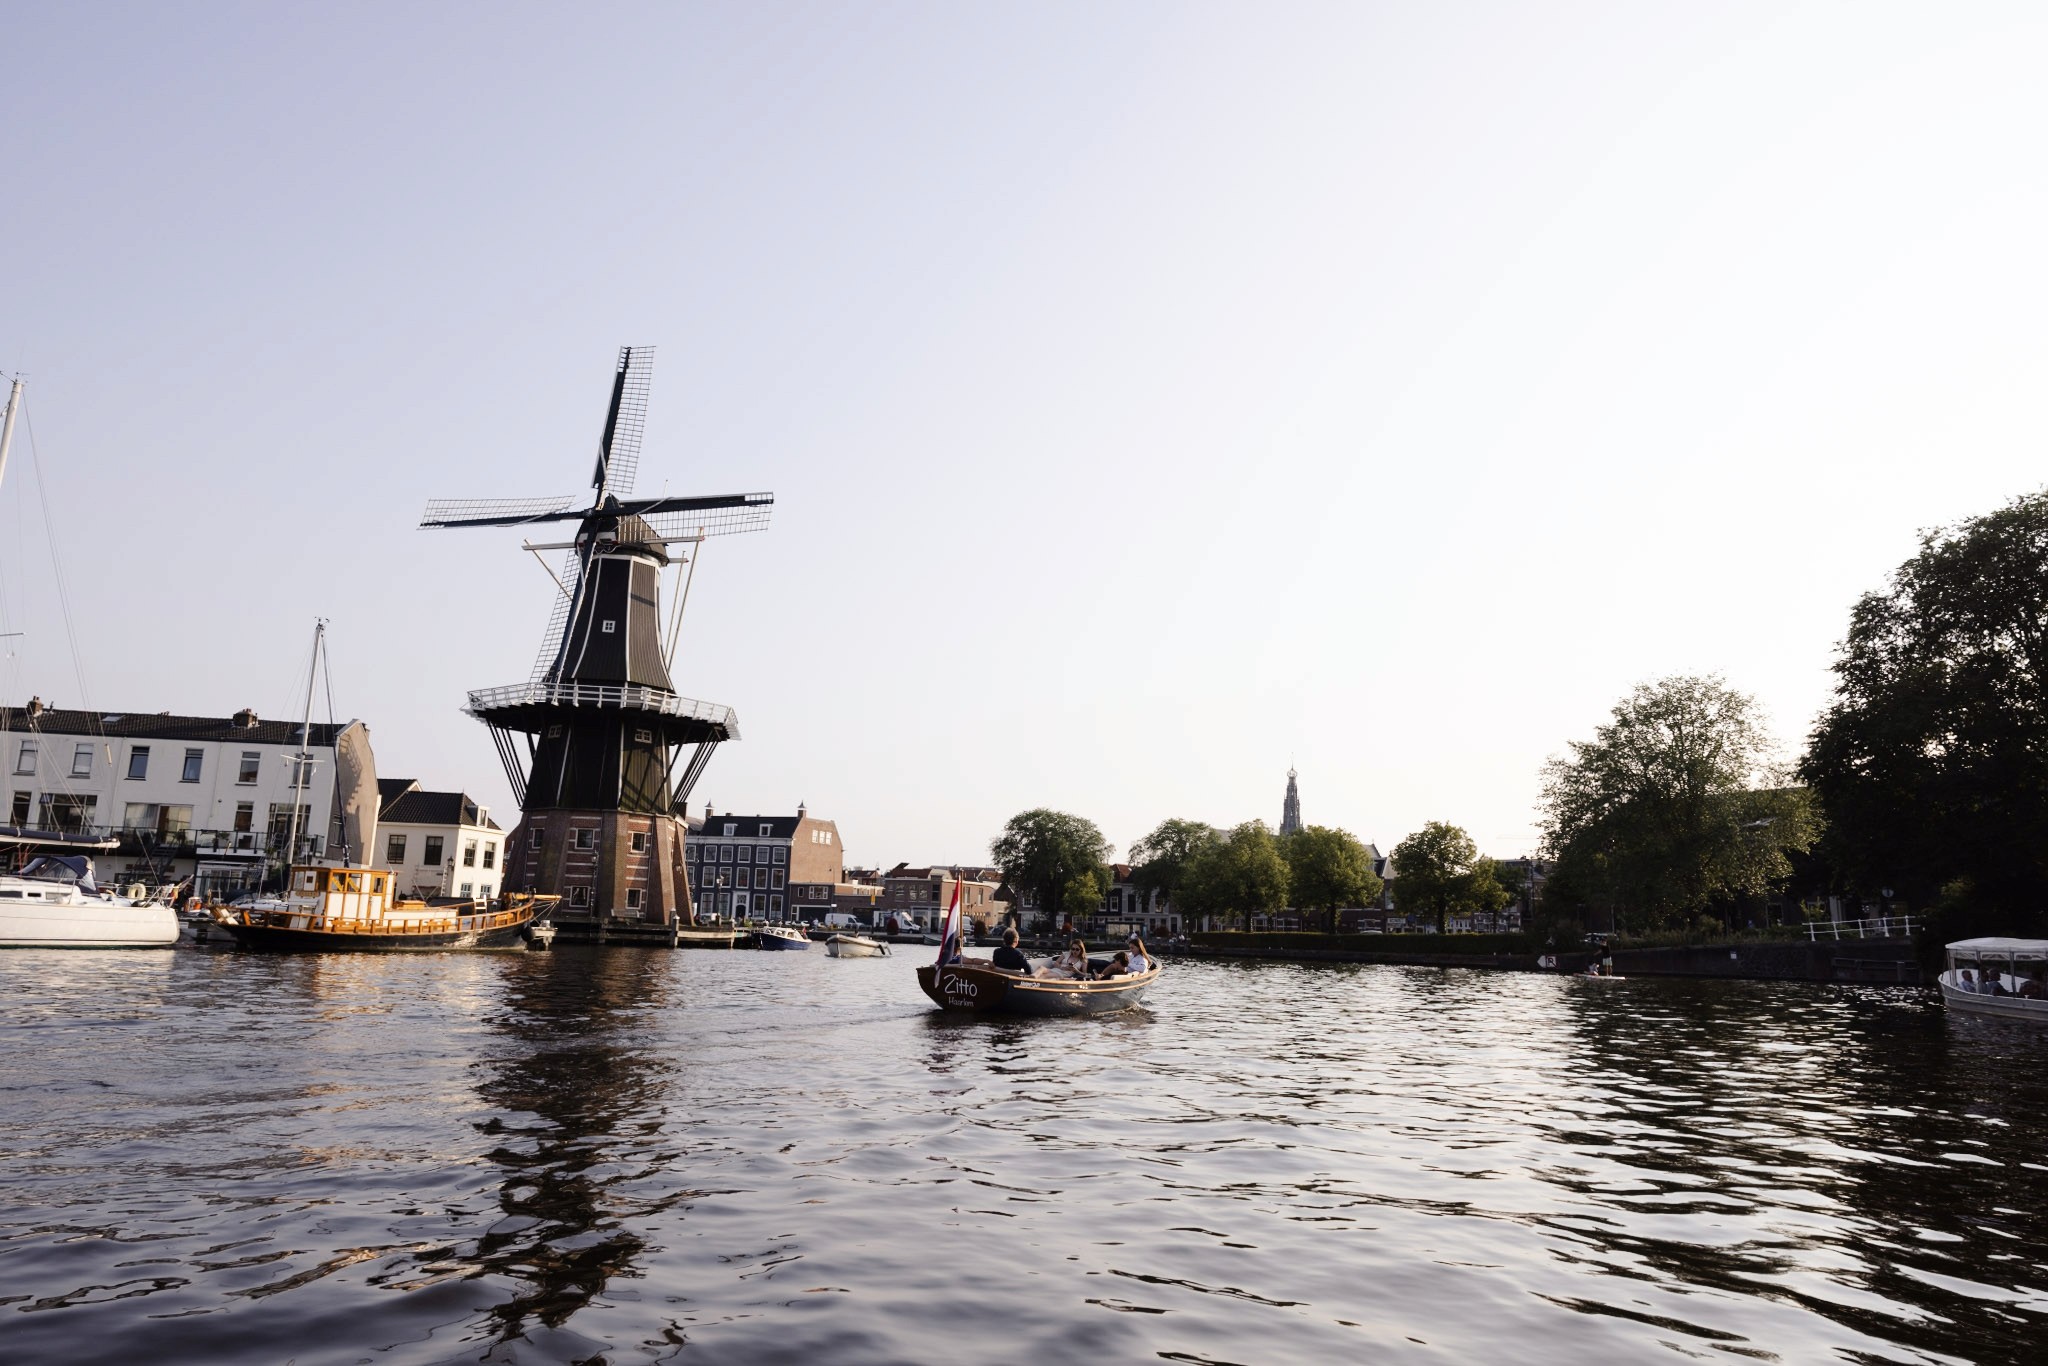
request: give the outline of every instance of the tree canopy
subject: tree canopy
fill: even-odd
[[[1281,840],[1281,850],[1288,867],[1291,899],[1297,907],[1325,911],[1328,931],[1335,933],[1337,909],[1347,906],[1362,906],[1380,897],[1383,883],[1374,871],[1372,858],[1364,845],[1346,830],[1310,825]]]
[[[1108,859],[1114,850],[1094,823],[1077,815],[1040,808],[1014,815],[991,845],[991,856],[1013,886],[1036,895],[1040,909],[1055,919],[1090,912],[1109,885]]]
[[[1204,849],[1221,841],[1222,834],[1206,823],[1179,818],[1165,820],[1150,833],[1131,845],[1127,855],[1132,867],[1132,881],[1142,888],[1157,893],[1169,903],[1178,907],[1188,871],[1195,857]]]
[[[1242,917],[1247,928],[1253,915],[1279,910],[1288,903],[1289,872],[1275,835],[1261,822],[1256,820],[1237,825],[1223,837],[1200,846],[1191,856],[1183,883],[1180,906],[1184,915]]]
[[[1391,852],[1397,905],[1403,912],[1432,918],[1441,934],[1451,914],[1498,910],[1508,904],[1511,895],[1498,879],[1493,861],[1481,857],[1473,840],[1461,827],[1433,820],[1398,843]]]
[[[1787,787],[1773,762],[1773,745],[1754,700],[1727,687],[1719,677],[1673,677],[1640,686],[1619,702],[1591,740],[1571,742],[1568,755],[1546,764],[1541,802],[1545,845],[1565,886],[1640,926],[1679,921],[1743,894],[1760,894],[1792,871],[1787,854],[1810,848],[1818,826],[1807,792]]]
[[[1895,570],[1887,589],[1866,594],[1854,608],[1834,665],[1835,693],[1811,737],[1799,771],[1829,814],[1824,849],[1840,874],[1862,891],[1893,885],[1914,904],[1927,905],[1943,885],[1966,879],[1974,901],[2037,920],[2048,899],[2048,490],[2018,499],[1992,513],[1922,534],[1920,552]]]

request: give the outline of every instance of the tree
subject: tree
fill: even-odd
[[[1591,741],[1571,742],[1568,755],[1546,764],[1541,802],[1546,847],[1566,885],[1608,910],[1618,926],[1622,915],[1644,926],[1684,921],[1742,894],[1760,895],[1792,871],[1787,855],[1811,848],[1818,824],[1807,792],[1786,786],[1773,761],[1774,748],[1755,702],[1715,677],[1673,677],[1640,686],[1619,702]]]
[[[1380,896],[1383,884],[1373,869],[1373,860],[1363,844],[1345,830],[1310,825],[1281,841],[1281,850],[1288,865],[1291,896],[1295,906],[1325,910],[1328,932],[1336,932],[1338,907],[1364,905]]]
[[[1040,908],[1058,924],[1070,913],[1093,911],[1110,882],[1107,863],[1113,849],[1096,825],[1081,816],[1039,808],[1014,815],[991,845],[992,859],[1016,888],[1036,895]],[[1087,885],[1097,888],[1092,897],[1086,895]]]
[[[1396,844],[1392,852],[1396,902],[1402,911],[1434,918],[1438,933],[1444,933],[1450,914],[1498,910],[1507,904],[1511,895],[1498,879],[1494,862],[1481,857],[1473,840],[1461,827],[1434,820]]]
[[[1261,822],[1256,820],[1235,826],[1226,836],[1197,848],[1191,857],[1183,880],[1182,899],[1184,914],[1243,917],[1246,929],[1254,915],[1276,911],[1288,904],[1289,872],[1274,834]]]
[[[1829,816],[1823,847],[1838,874],[1863,891],[1895,886],[1912,905],[1929,906],[1947,884],[1962,883],[1970,901],[1989,911],[2017,916],[2009,928],[2037,918],[2048,899],[2048,490],[2017,499],[1992,513],[1921,534],[1919,553],[1895,570],[1887,590],[1866,594],[1855,606],[1834,666],[1835,698],[1817,724],[1799,768]]]
[[[1177,818],[1164,821],[1150,833],[1130,846],[1127,855],[1132,865],[1131,881],[1145,891],[1157,893],[1167,904],[1186,912],[1181,903],[1182,889],[1192,862],[1202,850],[1221,841],[1222,836],[1214,827],[1202,822]]]

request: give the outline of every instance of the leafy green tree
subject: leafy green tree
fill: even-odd
[[[1480,856],[1473,840],[1461,827],[1433,820],[1398,843],[1391,852],[1396,905],[1404,912],[1434,918],[1438,934],[1444,932],[1450,915],[1502,909],[1512,897],[1498,878],[1495,862]]]
[[[1920,552],[1895,570],[1887,590],[1867,594],[1856,604],[1834,665],[1835,697],[1816,727],[1799,768],[1829,816],[1822,847],[1841,876],[1858,891],[1893,886],[1914,906],[1933,905],[1953,883],[1949,901],[2007,917],[2008,933],[2037,922],[2048,899],[2048,490],[2020,498],[1992,513],[1922,534]]]
[[[1336,932],[1338,907],[1363,905],[1380,897],[1383,883],[1373,870],[1373,861],[1365,846],[1346,830],[1310,825],[1281,840],[1281,850],[1288,867],[1291,898],[1297,907],[1324,910],[1328,932]]]
[[[1240,917],[1248,929],[1253,915],[1276,912],[1288,903],[1289,873],[1277,839],[1260,820],[1239,824],[1220,839],[1197,848],[1191,857],[1184,877],[1182,893],[1183,913],[1200,916]]]
[[[1041,909],[1057,925],[1068,916],[1094,911],[1109,883],[1108,861],[1113,849],[1093,822],[1076,815],[1039,808],[1014,815],[991,845],[992,859],[1015,888],[1035,894]],[[1092,896],[1086,893],[1088,884],[1096,888]]]
[[[1793,871],[1787,855],[1811,848],[1819,826],[1808,792],[1786,786],[1773,761],[1774,748],[1755,702],[1715,677],[1673,677],[1640,686],[1616,705],[1609,721],[1546,765],[1541,803],[1545,846],[1566,886],[1621,924],[1624,918],[1642,926],[1691,923],[1699,914],[1743,894],[1760,895]]]
[[[1131,877],[1134,884],[1149,892],[1156,892],[1167,904],[1185,912],[1186,908],[1181,904],[1182,889],[1192,862],[1201,851],[1221,841],[1222,834],[1204,822],[1175,818],[1164,821],[1150,833],[1130,846],[1127,855],[1133,867]]]

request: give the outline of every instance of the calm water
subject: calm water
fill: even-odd
[[[2048,1030],[1950,1017],[1924,995],[1896,990],[1643,980],[1607,984],[1429,969],[1184,965],[1169,970],[1149,1010],[1092,1022],[974,1022],[939,1018],[916,992],[908,959],[581,950],[532,955],[290,958],[183,950],[166,954],[0,954],[0,1359],[33,1362],[520,1362],[1269,1361],[2038,1360],[2048,1353]]]

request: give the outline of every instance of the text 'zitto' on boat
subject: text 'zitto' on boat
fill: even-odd
[[[1038,1016],[1077,1016],[1113,1013],[1139,1005],[1162,971],[1156,960],[1142,956],[1142,944],[1134,938],[1131,948],[1107,958],[1088,958],[1077,939],[1066,955],[1043,965],[1034,964],[1016,948],[1014,932],[1005,935],[1005,943],[990,959],[970,959],[963,956],[958,883],[946,915],[937,962],[917,968],[919,986],[936,1005],[947,1011]]]
[[[2048,940],[2005,938],[1976,938],[1946,944],[1947,966],[1938,979],[1944,1000],[1950,1010],[2048,1021]]]

